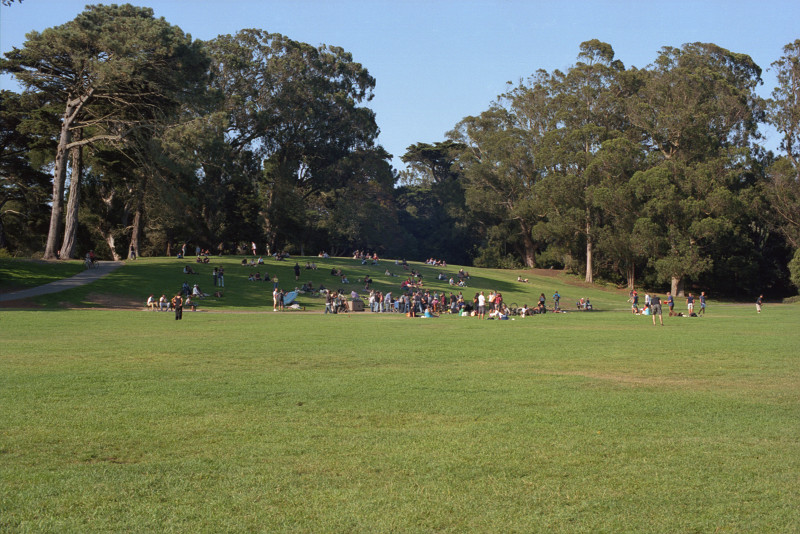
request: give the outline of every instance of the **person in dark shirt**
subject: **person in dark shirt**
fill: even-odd
[[[699,296],[700,308],[698,315],[703,315],[705,314],[706,306],[706,299],[705,292],[701,292],[701,295]]]
[[[661,326],[663,326],[663,319],[661,301],[659,295],[652,295],[650,302],[650,312],[652,316],[654,327],[656,323],[655,320],[656,314],[658,315]]]
[[[667,302],[669,310],[669,317],[673,316],[674,312],[674,299],[670,292],[668,292],[667,295]]]
[[[761,314],[762,307],[763,295],[760,295],[757,300],[756,303],[757,313]]]

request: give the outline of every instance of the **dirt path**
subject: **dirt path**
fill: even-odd
[[[26,289],[4,293],[0,297],[0,302],[7,302],[27,299],[43,295],[55,293],[92,283],[122,266],[125,263],[121,261],[99,261],[97,267],[86,270],[72,277],[60,280],[44,285]]]

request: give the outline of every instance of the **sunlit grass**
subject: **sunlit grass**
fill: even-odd
[[[136,311],[0,311],[0,478],[0,526],[3,530],[60,531],[433,531],[673,531],[791,532],[800,525],[800,441],[797,306],[770,306],[758,317],[752,307],[729,307],[718,315],[699,319],[667,318],[663,328],[627,313],[555,314],[503,322],[451,317],[425,321],[392,315],[188,314],[178,323],[171,315]]]

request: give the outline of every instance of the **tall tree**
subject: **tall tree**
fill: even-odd
[[[781,136],[780,148],[781,154],[768,171],[768,179],[763,187],[769,202],[768,211],[776,221],[777,226],[794,249],[800,249],[800,38],[784,47],[784,55],[772,64],[778,83],[772,93],[767,114],[768,121],[774,126]]]
[[[51,221],[44,255],[45,259],[54,259],[59,240],[68,153],[73,147],[87,145],[100,141],[120,141],[133,129],[146,126],[171,114],[177,109],[180,93],[196,89],[205,77],[207,61],[199,43],[161,18],[154,18],[152,9],[125,5],[91,5],[72,21],[60,26],[28,34],[23,48],[10,50],[2,64],[2,70],[12,72],[27,89],[34,89],[47,95],[54,102],[62,102],[63,109],[53,173],[53,187]],[[76,138],[73,133],[88,127],[94,130],[94,135]]]
[[[351,160],[365,155],[370,160],[377,154],[386,154],[382,150],[367,156],[365,151],[377,150],[374,145],[378,130],[373,111],[358,104],[371,99],[375,81],[361,64],[354,61],[351,54],[338,47],[313,46],[259,30],[250,29],[219,37],[208,44],[213,56],[214,87],[225,97],[224,106],[227,123],[222,141],[215,144],[237,164],[234,170],[211,161],[204,167],[204,180],[220,185],[234,177],[230,171],[243,172],[253,186],[259,200],[262,232],[273,249],[301,238],[296,229],[307,225],[304,210],[296,208],[326,192],[345,187],[353,175],[345,170],[351,169]],[[253,166],[249,162],[263,163]]]
[[[633,179],[638,194],[644,203],[644,220],[638,224],[638,228],[646,228],[649,236],[643,240],[660,244],[653,248],[652,264],[661,280],[671,281],[673,294],[682,294],[682,282],[687,277],[695,278],[712,269],[713,261],[709,252],[716,237],[725,234],[736,224],[727,208],[732,207],[746,171],[751,139],[757,132],[762,106],[754,91],[761,80],[761,70],[749,56],[731,52],[713,44],[691,43],[679,48],[665,47],[661,51],[645,82],[630,102],[628,117],[642,133],[643,145],[650,155],[649,169],[637,173]]]

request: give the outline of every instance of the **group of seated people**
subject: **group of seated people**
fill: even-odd
[[[248,266],[253,267],[257,265],[263,265],[264,263],[263,257],[259,256],[257,260],[250,258],[248,262],[248,258],[243,258],[241,262],[242,267],[243,266]]]
[[[308,270],[317,270],[317,266],[315,262],[306,262],[305,269]]]
[[[430,258],[424,262],[428,265],[446,267],[447,265],[446,261],[444,260],[439,260],[432,258]]]
[[[583,311],[590,311],[593,309],[590,300],[587,298],[580,298],[580,299],[576,304],[578,310]]]
[[[358,250],[353,251],[353,259],[360,260],[362,261],[362,265],[366,263],[367,261],[372,260],[373,264],[377,264],[379,258],[376,252],[374,252],[371,254]]]
[[[184,269],[183,270],[183,274],[191,274],[196,275],[199,274],[195,271],[193,269],[190,265],[185,265]]]
[[[269,281],[271,280],[270,276],[268,272],[265,272],[263,279],[261,275],[258,271],[254,273],[250,273],[248,277],[248,281]]]
[[[158,300],[155,299],[153,294],[151,294],[146,301],[147,308],[151,311],[173,311],[173,303],[176,299],[167,299],[164,293]],[[196,302],[192,300],[192,296],[188,294],[183,303],[184,308],[188,308],[195,312],[197,308]]]
[[[523,283],[528,283],[529,281],[529,279],[527,278],[523,278],[520,276],[518,276],[517,281]]]
[[[196,263],[206,263],[206,264],[210,262],[210,260],[208,256],[202,256],[198,255],[196,259]]]

